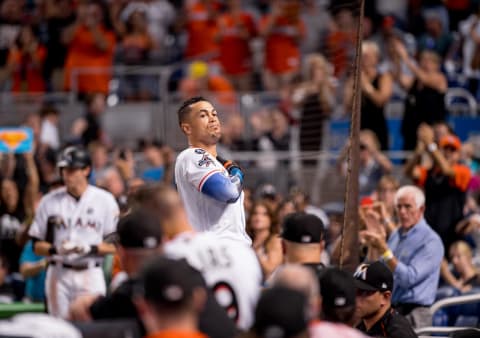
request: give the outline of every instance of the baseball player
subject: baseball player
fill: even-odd
[[[179,193],[184,203],[189,221],[197,231],[210,231],[221,237],[243,242],[251,246],[251,240],[245,230],[245,215],[243,203],[243,171],[234,163],[217,157],[216,145],[221,135],[221,125],[216,110],[209,101],[201,97],[195,97],[184,102],[178,111],[178,115],[180,127],[187,137],[190,147],[179,154],[176,160],[175,169],[175,179]]]
[[[103,255],[116,252],[113,244],[104,242],[105,237],[115,232],[119,210],[114,198],[110,193],[88,184],[88,178],[91,162],[86,149],[75,147],[68,147],[61,154],[57,164],[60,169],[65,186],[52,191],[43,197],[39,205],[29,232],[34,241],[34,250],[39,255],[48,256],[49,262],[46,279],[46,293],[48,310],[51,315],[63,318],[67,317],[70,302],[80,295],[85,294],[105,294],[106,287],[101,264]]]

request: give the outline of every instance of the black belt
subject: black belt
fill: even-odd
[[[51,265],[56,266],[60,266],[67,269],[70,269],[79,271],[88,269],[94,267],[100,267],[101,265],[100,263],[96,262],[95,264],[91,265],[87,264],[79,265],[74,265],[66,263],[57,263],[53,262],[55,263],[50,263]]]

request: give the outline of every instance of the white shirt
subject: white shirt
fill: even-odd
[[[102,189],[90,185],[89,184],[79,200],[76,199],[68,193],[65,187],[58,188],[44,196],[41,200],[34,219],[29,231],[29,235],[40,240],[49,240],[47,237],[47,225],[49,222],[55,224],[53,232],[53,245],[58,248],[64,242],[69,241],[77,245],[97,245],[101,243],[106,236],[116,231],[117,224],[119,213],[119,208],[112,194]],[[88,259],[83,259],[76,254],[71,254],[66,257],[55,255],[52,259],[56,261],[63,261],[67,263],[73,263],[88,262]]]
[[[209,231],[215,233],[218,237],[241,241],[251,246],[251,239],[247,234],[245,228],[246,224],[244,207],[243,203],[244,197],[243,191],[240,197],[233,203],[227,203],[219,201],[203,193],[202,192],[202,187],[211,175],[218,173],[222,174],[228,177],[228,172],[216,158],[204,150],[199,148],[188,148],[180,153],[176,159],[175,170],[175,180],[177,188],[184,205],[190,223],[198,232]]]
[[[201,233],[187,232],[179,235],[164,245],[164,251],[167,256],[176,259],[185,258],[191,266],[202,272],[208,286],[212,289],[219,304],[226,309],[228,314],[236,323],[239,328],[246,330],[253,324],[253,316],[260,292],[263,275],[258,260],[252,248],[240,242],[217,238],[213,233]]]

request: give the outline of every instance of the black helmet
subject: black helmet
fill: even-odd
[[[69,146],[62,151],[58,159],[57,163],[57,167],[62,168],[85,168],[91,165],[91,160],[89,154],[85,148],[74,146]]]

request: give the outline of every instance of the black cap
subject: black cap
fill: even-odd
[[[85,148],[78,146],[69,146],[64,149],[60,154],[57,161],[57,167],[62,168],[80,168],[82,169],[91,166],[91,160],[90,156],[88,152]]]
[[[143,294],[146,300],[151,302],[156,305],[162,307],[172,307],[181,306],[189,302],[192,297],[194,289],[198,287],[204,287],[205,283],[203,278],[200,272],[189,265],[185,259],[176,260],[160,256],[152,259],[145,267],[143,271],[141,281],[143,284]]]
[[[261,337],[273,337],[278,338],[295,336],[307,329],[308,322],[307,311],[307,300],[305,295],[299,291],[281,286],[275,286],[264,291],[261,295],[255,311],[255,322],[252,329]]]
[[[136,248],[151,249],[156,248],[162,243],[162,234],[160,222],[158,220],[152,213],[142,209],[138,209],[133,211],[120,219],[117,228],[117,232],[120,244],[126,248]]]
[[[370,291],[393,291],[393,275],[389,268],[379,261],[369,264],[361,264],[357,269],[354,274],[355,280],[355,284],[358,289]]]
[[[320,279],[320,288],[322,299],[322,306],[329,309],[338,308],[355,305],[356,295],[355,282],[353,276],[348,272],[335,268],[327,268],[322,272]]]
[[[314,215],[301,212],[298,212],[287,215],[283,224],[282,238],[289,241],[294,242],[307,244],[312,243],[319,243],[324,237],[324,225],[320,218]]]

